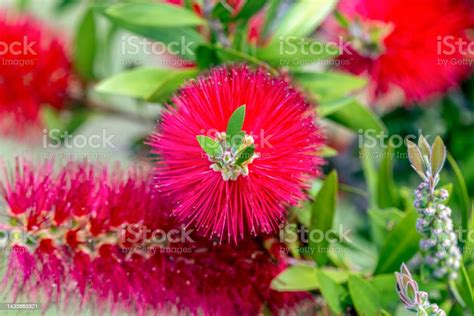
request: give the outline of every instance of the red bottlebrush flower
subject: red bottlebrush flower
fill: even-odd
[[[397,0],[380,1],[374,0],[343,0],[339,6],[339,10],[348,19],[349,25],[345,31],[339,30],[338,34],[346,36],[351,45],[350,53],[346,52],[341,57],[343,68],[355,74],[367,73],[370,78],[372,96],[377,97],[401,91],[408,102],[423,101],[444,92],[459,83],[472,69],[468,56],[458,47],[451,51],[452,46],[446,46],[446,41],[452,43],[460,39],[466,44],[471,42],[467,35],[467,31],[474,26],[474,13],[472,2],[461,0],[457,1],[445,0],[419,0],[408,3]]]
[[[13,242],[12,250],[1,287],[15,299],[20,294],[42,302],[44,310],[52,303],[68,306],[68,299],[78,300],[81,305],[90,304],[98,309],[99,313],[110,311],[131,313],[140,315],[173,312],[213,315],[219,314],[234,315],[256,315],[266,306],[275,313],[297,309],[304,303],[313,303],[310,295],[305,293],[278,293],[269,288],[270,281],[286,266],[273,257],[256,240],[246,240],[239,249],[226,245],[216,245],[204,239],[155,241],[151,236],[159,229],[168,232],[177,228],[168,217],[167,201],[152,190],[152,178],[149,172],[133,170],[126,172],[117,168],[112,170],[83,163],[71,163],[57,172],[53,171],[51,162],[35,168],[27,163],[19,162],[13,176],[5,174],[5,181],[0,184],[0,189],[8,208],[9,225],[2,225],[2,229],[23,232]],[[126,239],[126,248],[121,240],[124,231],[135,237],[137,231],[121,224],[138,225],[149,235],[134,241]],[[80,190],[87,185],[88,191]]]
[[[275,231],[285,217],[285,207],[306,198],[304,191],[310,178],[318,176],[322,160],[316,155],[323,142],[320,129],[314,122],[314,110],[296,90],[283,80],[271,77],[262,70],[254,72],[245,67],[213,69],[210,74],[188,84],[172,99],[176,107],[170,107],[162,116],[162,120],[150,140],[152,152],[161,158],[156,167],[156,177],[158,189],[167,195],[171,195],[174,202],[173,213],[179,220],[195,228],[206,237],[216,236],[221,239],[237,241],[245,236]],[[241,105],[246,105],[245,116],[241,132],[230,140],[226,140],[225,130],[232,113]],[[212,157],[205,153],[195,137],[206,133],[211,142],[218,142],[216,155]],[[244,153],[250,154],[241,161],[238,156]]]
[[[61,40],[41,23],[28,16],[19,16],[0,11],[0,101],[1,133],[16,135],[22,134],[23,129],[32,126],[41,126],[39,113],[42,106],[48,105],[56,109],[63,109],[71,72],[71,64]]]

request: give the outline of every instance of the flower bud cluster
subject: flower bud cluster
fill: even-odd
[[[451,279],[457,278],[461,260],[461,253],[457,245],[457,238],[454,232],[451,217],[451,209],[444,204],[448,197],[448,191],[444,189],[436,189],[431,192],[429,183],[425,182],[421,183],[415,191],[415,200],[414,204],[419,215],[416,226],[418,232],[423,233],[423,238],[420,242],[420,247],[424,257],[425,263],[434,277],[440,279],[447,276]]]

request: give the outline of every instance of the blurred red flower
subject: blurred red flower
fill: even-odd
[[[70,312],[72,304],[96,306],[98,314],[106,312],[123,312],[136,314],[185,313],[212,315],[255,315],[267,308],[276,314],[314,303],[309,293],[279,293],[270,289],[270,282],[286,265],[283,255],[272,252],[272,256],[257,240],[245,240],[239,248],[221,245],[191,236],[191,240],[178,238],[157,239],[155,232],[170,232],[179,228],[169,217],[167,199],[152,189],[152,176],[149,171],[135,168],[126,171],[117,167],[112,169],[86,163],[70,163],[55,173],[50,161],[38,167],[21,161],[16,164],[15,172],[0,184],[0,191],[7,204],[9,223],[1,226],[2,231],[10,231],[12,247],[6,272],[0,287],[3,293],[10,293],[14,301],[20,295],[42,302],[44,310],[54,303]]]
[[[71,63],[61,39],[42,23],[29,16],[21,16],[8,12],[0,12],[0,132],[15,135],[23,134],[26,128],[41,126],[40,110],[43,106],[47,105],[59,110],[64,107],[71,73]]]
[[[376,0],[342,0],[339,5],[340,12],[347,18],[349,25],[344,28],[337,28],[336,34],[344,36],[351,44],[350,50],[345,52],[340,58],[342,67],[355,74],[368,73],[371,83],[371,94],[375,97],[387,95],[401,89],[407,102],[422,101],[441,93],[456,85],[471,72],[472,66],[473,47],[470,52],[464,48],[453,45],[457,40],[467,45],[473,41],[468,38],[468,29],[474,28],[474,7],[470,1],[460,0],[420,0],[408,2],[397,0],[380,1]]]

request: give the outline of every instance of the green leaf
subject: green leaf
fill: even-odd
[[[418,250],[419,241],[421,237],[415,229],[416,225],[417,215],[416,211],[410,211],[405,214],[403,219],[399,222],[391,232],[387,234],[383,245],[379,255],[379,259],[375,270],[375,274],[390,273],[398,270],[402,262],[407,262],[415,255]]]
[[[367,189],[369,193],[370,203],[369,202],[370,207],[376,207],[376,201],[377,179],[377,174],[374,166],[373,161],[370,156],[370,153],[368,148],[363,145],[359,152],[362,167],[364,175],[364,178],[366,182]]]
[[[233,9],[228,3],[219,1],[214,7],[211,12],[211,16],[218,19],[223,22],[227,23],[228,22],[232,19],[233,11]]]
[[[359,315],[379,315],[382,309],[380,297],[379,293],[373,285],[359,276],[355,275],[350,275],[348,283],[349,291],[355,308]]]
[[[274,33],[274,38],[278,38],[281,36],[295,36],[299,37],[306,36],[314,32],[315,29],[319,26],[335,7],[337,2],[336,0],[300,0],[293,5],[292,6],[277,27]]]
[[[207,136],[201,135],[197,135],[196,138],[202,149],[209,155],[213,157],[217,154],[219,147],[219,143],[213,139]]]
[[[235,18],[232,20],[241,20],[245,21],[249,19],[264,7],[267,1],[268,0],[254,0],[250,1],[246,1],[244,5],[239,11]]]
[[[446,148],[441,138],[442,137],[437,136],[432,146],[431,151],[431,162],[432,174],[435,175],[439,173],[442,169],[446,159]]]
[[[245,62],[255,66],[261,66],[275,73],[277,72],[275,69],[271,68],[261,60],[245,53],[232,48],[229,48],[212,45],[205,45],[214,50],[219,58],[223,63],[240,62]]]
[[[179,6],[159,2],[151,3],[144,3],[139,2],[135,3],[121,3],[115,4],[106,9],[105,13],[109,16],[115,19],[138,26],[142,26],[162,28],[168,28],[188,26],[194,26],[203,25],[205,21],[192,11]]]
[[[425,138],[421,135],[420,136],[418,142],[418,146],[423,156],[425,156],[429,159],[431,155],[431,151],[430,146]]]
[[[454,159],[450,153],[447,158],[448,162],[451,167],[454,174],[454,184],[453,197],[451,197],[452,200],[454,196],[459,202],[459,207],[453,209],[454,212],[459,211],[461,216],[461,222],[462,230],[461,232],[462,238],[460,238],[461,242],[466,241],[465,248],[469,249],[469,247],[474,247],[474,241],[471,241],[472,238],[467,238],[468,230],[469,220],[471,213],[471,205],[469,196],[466,184],[461,170]]]
[[[101,12],[115,25],[137,34],[165,44],[169,52],[189,60],[193,60],[196,58],[195,51],[197,47],[205,42],[204,38],[194,29],[194,25],[202,23],[193,19],[197,18],[199,21],[203,21],[191,11],[180,7],[161,3],[123,3],[111,6]],[[150,6],[162,8],[164,6],[168,8],[165,10],[158,10],[154,9],[144,15],[139,14],[135,16],[129,14],[126,10],[130,6],[137,11],[145,10]],[[155,14],[160,15],[167,15],[167,19],[155,18],[149,20],[143,18],[147,16]],[[191,18],[183,18],[181,14],[178,14],[179,19],[175,19],[174,15],[170,13],[169,6],[172,12],[178,11]]]
[[[317,269],[314,267],[301,265],[299,266],[293,266],[289,267],[276,276],[272,281],[270,287],[274,290],[281,292],[298,291],[307,291],[314,290],[319,288],[319,284],[316,273]]]
[[[255,147],[253,146],[249,146],[251,147],[247,147],[240,155],[236,162],[237,165],[241,165],[242,164],[246,161],[250,159],[253,155],[255,151]]]
[[[123,95],[153,102],[157,102],[161,101],[170,95],[180,86],[184,83],[185,79],[193,78],[197,75],[197,71],[193,69],[191,70],[181,70],[158,68],[151,68],[143,67],[129,71],[123,72],[102,81],[96,86],[96,92],[103,93]]]
[[[387,146],[382,159],[378,175],[377,184],[377,203],[379,208],[400,207],[400,199],[398,193],[397,187],[394,180],[393,175],[393,154],[394,150],[390,142]]]
[[[330,277],[322,270],[317,270],[316,273],[320,286],[320,290],[324,298],[333,312],[337,314],[342,314],[343,310],[339,296],[339,295],[343,290],[342,286],[339,285]]]
[[[461,288],[461,293],[462,298],[467,305],[471,312],[471,314],[474,314],[474,295],[473,290],[469,276],[469,275],[463,262],[461,262],[460,275],[460,279],[462,287]]]
[[[219,64],[219,58],[215,50],[212,48],[206,45],[200,45],[200,46],[196,48],[196,60],[198,65],[200,69],[204,70],[208,68],[210,68]]]
[[[244,122],[245,117],[246,105],[241,105],[243,106],[238,107],[232,114],[227,124],[226,134],[227,138],[231,140],[234,136],[241,132]]]
[[[356,132],[360,132],[360,130],[370,130],[375,134],[386,131],[386,128],[380,119],[372,110],[353,99],[352,99],[332,105],[321,105],[319,108],[320,114],[323,118],[325,116],[329,119]]]
[[[396,280],[394,273],[385,274],[374,276],[370,282],[375,289],[376,289],[379,294],[380,301],[382,308],[392,311],[399,305],[400,300],[398,294],[395,289]]]
[[[332,171],[326,178],[322,187],[319,191],[312,205],[311,213],[310,236],[312,231],[318,231],[324,234],[329,230],[332,229],[336,206],[336,201],[338,189],[338,177],[336,171]],[[321,266],[327,263],[328,259],[327,250],[329,243],[328,238],[319,238],[323,240],[317,242],[310,239],[309,245],[313,250],[313,259]]]
[[[372,209],[368,212],[371,222],[372,237],[375,243],[379,249],[382,247],[385,237],[388,232],[392,231],[394,227],[398,224],[403,217],[404,213],[398,209],[392,208],[383,210],[377,209]]]
[[[287,66],[291,68],[299,67],[311,64],[319,61],[331,59],[339,55],[339,49],[335,46],[330,46],[324,43],[310,39],[294,37],[286,37],[288,38],[275,39],[269,44],[263,47],[259,47],[256,52],[257,58],[265,61],[271,65],[278,67]]]
[[[344,73],[331,71],[333,72],[321,72],[317,73],[315,72],[311,73],[307,72],[298,72],[294,74],[296,79],[304,89],[311,93],[314,98],[321,104],[328,103],[333,103],[359,91],[367,85],[367,81],[365,78]]]
[[[425,172],[423,158],[422,154],[419,148],[412,142],[408,140],[407,143],[407,147],[408,157],[411,164],[411,167],[417,172],[420,177],[424,179],[425,177]]]
[[[94,78],[94,64],[97,51],[97,29],[93,9],[88,9],[85,13],[80,22],[75,35],[74,46],[74,66],[77,72],[83,77],[89,79]]]

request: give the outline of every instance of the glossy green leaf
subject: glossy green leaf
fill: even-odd
[[[180,86],[184,83],[185,79],[194,78],[197,74],[197,70],[179,70],[159,68],[150,68],[144,67],[120,73],[114,76],[110,77],[99,83],[96,87],[96,91],[100,93],[116,94],[128,96],[153,102],[157,102],[161,101],[170,95]]]
[[[381,248],[385,239],[387,233],[393,230],[396,225],[400,222],[403,217],[404,213],[400,210],[393,208],[388,209],[375,209],[369,210],[369,216],[371,223],[372,237],[374,241],[378,248]]]
[[[207,136],[201,135],[197,135],[196,138],[198,142],[201,147],[208,155],[212,156],[216,156],[217,153],[219,148],[219,143],[213,139]]]
[[[317,270],[316,274],[319,281],[320,290],[323,296],[333,313],[342,314],[343,310],[339,295],[343,290],[342,286],[338,285],[335,281],[322,270]]]
[[[376,201],[377,179],[377,174],[372,158],[371,160],[370,152],[368,148],[363,145],[359,154],[364,175],[364,178],[366,182],[367,189],[369,193],[369,205],[374,208],[376,207]]]
[[[365,78],[344,73],[331,71],[333,72],[299,72],[294,74],[296,79],[304,89],[311,93],[313,97],[317,100],[319,104],[330,103],[343,99],[361,90],[367,85],[367,81]]]
[[[421,238],[419,234],[416,230],[416,221],[418,216],[416,211],[408,211],[401,221],[397,224],[391,232],[387,234],[383,245],[380,251],[377,266],[375,270],[375,274],[390,273],[398,270],[402,262],[407,262],[415,255],[419,248],[419,241]]]
[[[332,171],[326,178],[322,187],[319,191],[312,205],[311,213],[310,236],[312,231],[318,231],[323,234],[332,229],[336,207],[336,201],[338,190],[338,177],[336,171]],[[315,241],[310,238],[309,245],[313,250],[313,259],[321,266],[327,263],[328,259],[327,252],[329,242],[327,238],[321,238],[322,240],[318,242]]]
[[[462,237],[461,240],[467,240],[465,247],[474,247],[474,242],[467,238],[468,228],[468,222],[471,215],[471,205],[469,196],[466,184],[461,170],[457,164],[455,159],[449,153],[447,159],[454,174],[454,184],[453,195],[450,199],[456,198],[459,203],[459,208],[454,208],[452,212],[460,212],[461,214]]]
[[[101,12],[115,25],[131,32],[165,44],[169,53],[176,55],[189,60],[195,60],[197,47],[205,42],[204,38],[197,31],[194,26],[202,23],[202,19],[196,16],[192,11],[176,6],[169,5],[161,3],[124,3],[111,6]],[[155,8],[146,14],[139,14],[134,16],[129,14],[126,9],[130,7],[137,11],[145,10],[150,6]],[[167,15],[165,19],[158,17],[150,18],[150,15]],[[174,15],[175,9],[184,14],[185,18],[180,13],[175,17]],[[159,8],[166,7],[166,10],[156,10],[155,5]]]
[[[277,28],[274,33],[274,37],[278,38],[281,36],[295,36],[300,37],[309,35],[319,26],[335,7],[337,2],[336,0],[299,0],[291,6],[281,22],[279,23]]]
[[[377,186],[377,204],[379,208],[400,207],[400,200],[397,187],[394,180],[393,175],[393,170],[394,150],[391,144],[387,144],[381,163],[380,168],[378,173]]]
[[[462,285],[461,289],[461,293],[462,298],[473,315],[474,315],[474,295],[472,286],[469,275],[464,264],[465,263],[461,263],[461,267],[459,273],[460,273],[460,277],[459,277],[461,285]]]
[[[228,121],[226,131],[227,138],[230,139],[242,131],[242,129],[244,122],[245,117],[246,105],[241,105],[235,110],[234,111]]]
[[[383,274],[375,276],[369,281],[379,294],[380,301],[382,309],[388,310],[392,312],[399,305],[400,301],[398,294],[395,289],[396,280],[393,272],[388,274]],[[425,287],[424,290],[428,290]]]
[[[74,42],[74,65],[77,72],[83,77],[89,79],[94,78],[94,69],[95,59],[97,52],[97,28],[94,16],[94,12],[93,9],[88,9],[82,18],[76,31]]]
[[[319,107],[320,115],[325,117],[356,132],[360,132],[360,130],[370,130],[376,133],[382,132],[386,130],[386,128],[380,119],[372,110],[353,99],[342,101],[335,104],[327,105],[322,105]]]
[[[163,27],[168,28],[188,26],[196,26],[204,24],[204,20],[192,11],[179,6],[163,3],[162,2],[148,3],[136,2],[138,3],[121,3],[115,4],[106,9],[105,13],[111,17],[134,25],[163,28]]]
[[[319,284],[316,273],[317,269],[314,267],[301,265],[299,266],[293,266],[289,267],[276,276],[272,281],[270,287],[274,290],[282,292],[293,291],[307,291],[314,290],[319,288]]]
[[[252,17],[255,14],[261,10],[265,5],[267,1],[268,0],[254,0],[250,1],[246,1],[243,6],[239,11],[235,18],[232,20],[243,20],[245,21]]]
[[[380,297],[379,293],[375,287],[368,281],[359,276],[355,275],[350,275],[348,282],[349,290],[353,303],[358,314],[363,315],[370,315],[372,316],[379,315],[382,309]]]

